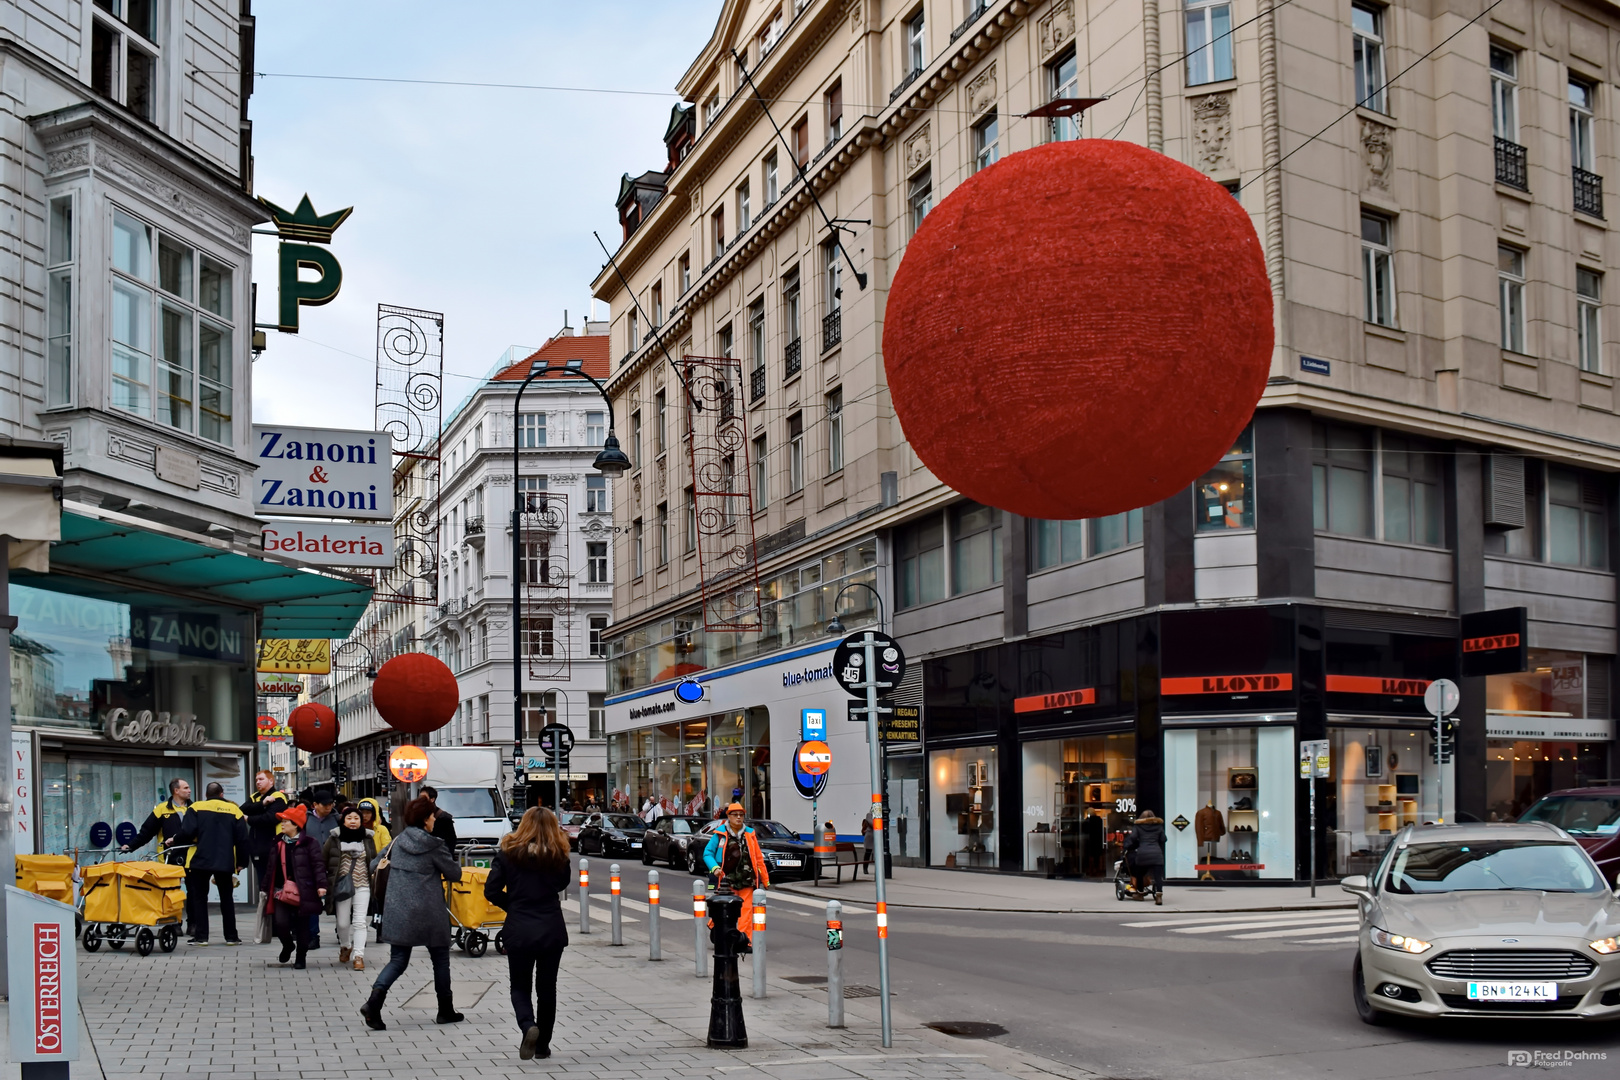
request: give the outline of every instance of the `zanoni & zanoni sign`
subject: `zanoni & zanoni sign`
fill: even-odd
[[[132,717],[127,709],[119,707],[104,712],[104,732],[110,740],[128,744],[185,747],[203,747],[208,739],[206,728],[197,722],[194,714],[174,714],[140,709]]]

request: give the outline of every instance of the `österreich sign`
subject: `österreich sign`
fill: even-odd
[[[255,512],[275,516],[391,520],[393,515],[392,478],[392,437],[388,432],[306,428],[281,425],[254,425],[254,459],[256,466],[254,504]]]

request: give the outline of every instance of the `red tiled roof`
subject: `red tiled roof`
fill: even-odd
[[[561,336],[554,338],[528,357],[496,373],[492,381],[520,381],[527,377],[536,362],[563,368],[570,360],[584,360],[583,372],[604,381],[610,376],[610,337],[606,335],[582,335],[578,336]]]

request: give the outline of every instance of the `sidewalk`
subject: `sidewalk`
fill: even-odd
[[[1188,912],[1262,912],[1356,907],[1354,899],[1340,889],[1336,880],[1319,882],[1314,900],[1308,886],[1166,886],[1163,906],[1116,900],[1112,882],[1059,880],[1013,874],[897,867],[886,888],[888,906],[995,912],[1038,913],[1117,913],[1134,909]],[[846,878],[840,887],[826,877],[819,888],[812,882],[774,883],[772,891],[789,891],[799,895],[871,904],[875,899],[875,885],[868,874],[855,883]]]
[[[560,1011],[551,1059],[522,1062],[517,1056],[518,1031],[512,1018],[505,960],[492,949],[479,960],[451,952],[457,1006],[468,1018],[461,1024],[436,1026],[430,964],[420,949],[385,1006],[386,1032],[370,1032],[356,1013],[387,954],[386,946],[368,945],[366,973],[337,966],[334,946],[310,953],[307,972],[276,964],[277,945],[188,947],[143,958],[130,951],[79,952],[80,1004],[90,1035],[72,1069],[74,1077],[161,1077],[191,1080],[347,1080],[358,1077],[463,1080],[549,1075],[606,1080],[652,1077],[759,1077],[768,1080],[904,1080],[925,1077],[946,1080],[1090,1080],[1090,1073],[987,1042],[940,1035],[897,1007],[893,1015],[894,1047],[882,1049],[876,999],[847,1000],[845,1029],[827,1029],[825,990],[787,982],[783,976],[814,973],[774,968],[766,1000],[751,999],[749,960],[741,965],[749,1048],[739,1052],[706,1049],[711,980],[695,978],[690,935],[665,932],[664,961],[649,963],[643,923],[625,927],[625,947],[612,947],[605,932],[573,937],[559,980]],[[2,1077],[19,1075],[14,1064]]]

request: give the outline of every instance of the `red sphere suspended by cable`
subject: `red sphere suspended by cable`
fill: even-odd
[[[310,702],[297,707],[289,714],[288,725],[293,734],[293,743],[298,749],[315,754],[324,753],[331,750],[337,745],[339,734],[339,724],[333,710],[324,704]]]
[[[449,667],[433,656],[415,652],[398,655],[382,665],[372,686],[372,699],[379,716],[395,730],[414,735],[427,734],[447,724],[459,706],[460,697],[458,683]]]
[[[882,345],[890,393],[904,433],[921,460],[943,483],[983,503],[1030,517],[1061,520],[1110,515],[1154,503],[1184,489],[1228,452],[1249,420],[1268,378],[1273,344],[1272,297],[1262,249],[1248,214],[1224,187],[1164,155],[1122,141],[1082,140],[1051,143],[1011,155],[967,180],[930,212],[910,242],[888,295]]]

